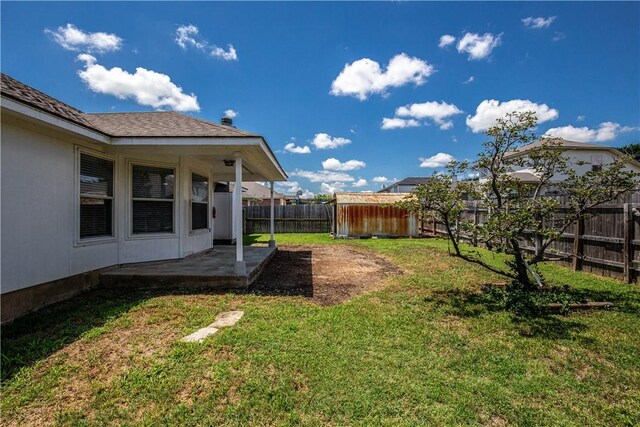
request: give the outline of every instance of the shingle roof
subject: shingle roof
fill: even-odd
[[[529,171],[521,170],[522,171],[518,171],[510,172],[509,175],[517,179],[522,182],[527,183],[536,183],[540,181],[540,177]]]
[[[562,139],[558,139],[562,148],[569,149],[595,149],[599,150],[603,149],[607,150],[613,148],[610,147],[599,145],[575,141],[566,140]],[[508,153],[506,153],[505,157],[509,157],[526,152],[532,149],[537,148],[542,146],[544,142],[544,139],[540,139],[535,142],[518,147],[512,151]]]
[[[246,198],[264,199],[270,199],[270,188],[260,184],[256,182],[244,182],[244,180],[242,184],[243,190],[242,198],[248,199]],[[274,191],[274,199],[281,199],[286,197],[278,192]],[[235,186],[235,183],[231,182],[229,184],[229,191],[232,192]]]
[[[258,137],[258,135],[243,131],[230,126],[224,126],[186,115],[174,112],[140,112],[118,113],[85,113],[67,104],[41,92],[7,75],[1,73],[0,86],[2,95],[64,119],[113,137],[225,137],[229,138],[238,137]]]
[[[429,178],[427,177],[408,177],[390,185],[417,185],[424,184],[429,182]]]
[[[249,137],[257,135],[228,126],[224,126],[175,112],[131,112],[127,113],[88,113],[84,115],[93,127],[113,137]]]
[[[81,111],[67,104],[41,92],[9,76],[4,74],[0,74],[0,92],[4,96],[29,105],[35,108],[52,114],[59,117],[87,127],[92,127]]]

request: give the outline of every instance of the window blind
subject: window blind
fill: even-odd
[[[114,162],[109,160],[81,153],[80,158],[80,213],[79,217],[80,225],[80,239],[113,235],[113,188]]]
[[[157,233],[174,233],[174,196],[175,170],[171,168],[165,168],[137,165],[133,165],[132,170],[132,234]]]
[[[208,203],[209,193],[208,180],[207,178],[196,174],[192,174],[191,207],[191,230],[205,229],[208,228]]]

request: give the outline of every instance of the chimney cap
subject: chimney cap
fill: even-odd
[[[221,125],[227,126],[231,126],[233,125],[232,118],[225,116],[221,118]]]

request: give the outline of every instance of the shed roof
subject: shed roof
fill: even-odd
[[[352,192],[340,192],[334,194],[334,198],[337,204],[389,204],[399,202],[413,195],[410,193],[374,193]]]

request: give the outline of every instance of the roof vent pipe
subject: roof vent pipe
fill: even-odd
[[[222,117],[221,122],[222,125],[227,126],[231,126],[233,125],[232,120],[232,118],[228,117],[224,116],[226,117]]]

